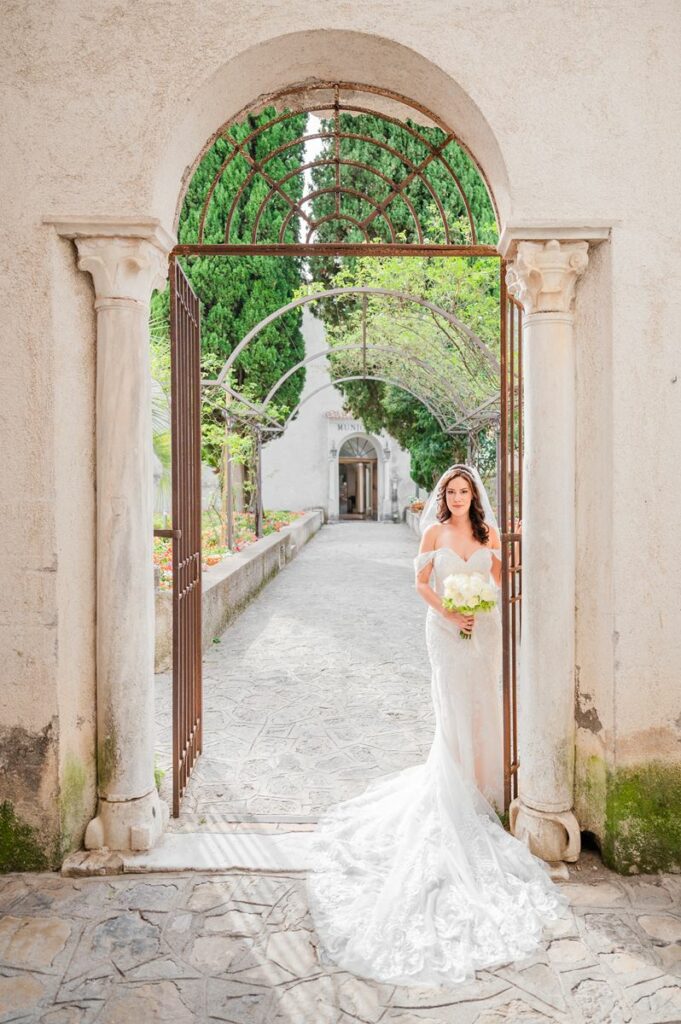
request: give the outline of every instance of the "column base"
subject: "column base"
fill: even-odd
[[[169,809],[166,803],[160,799],[156,788],[139,798],[123,801],[108,801],[100,796],[97,815],[89,823],[85,832],[84,847],[89,850],[105,848],[118,851],[142,851],[151,849],[156,843],[164,832],[169,819]]]
[[[525,843],[533,854],[548,862],[568,861],[573,862],[578,859],[581,847],[581,838],[579,824],[572,811],[553,812],[536,810],[522,803],[519,797],[511,802],[509,809],[509,821],[511,833],[521,841]]]

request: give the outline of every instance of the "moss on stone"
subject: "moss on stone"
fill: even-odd
[[[37,830],[17,817],[12,804],[5,800],[0,806],[0,872],[23,871],[40,871],[53,869],[59,866],[59,842],[52,838],[45,839]]]
[[[576,762],[575,783],[575,806],[579,819],[583,826],[598,835],[603,834],[607,791],[606,765],[602,756],[592,754],[587,756],[578,757]]]
[[[60,801],[60,819],[62,835],[61,851],[62,856],[69,852],[80,842],[81,830],[89,809],[85,807],[85,795],[87,784],[87,775],[80,761],[74,757],[68,756],[65,761],[61,782]]]
[[[117,762],[117,754],[115,736],[109,733],[98,743],[97,754],[98,782],[100,791],[106,787],[111,779],[114,775]]]
[[[604,861],[608,866],[621,873],[669,871],[681,871],[681,765],[655,761],[640,765],[607,771],[606,821],[602,852]]]

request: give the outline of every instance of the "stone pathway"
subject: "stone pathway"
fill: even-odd
[[[681,875],[620,877],[603,869],[595,855],[587,853],[570,871],[570,881],[564,884],[572,904],[566,918],[545,931],[545,944],[538,953],[512,965],[478,973],[474,982],[447,989],[408,988],[377,984],[321,966],[307,908],[304,877],[269,874],[175,874],[74,879],[48,874],[0,876],[0,1021],[21,1024],[183,1024],[213,1021],[235,1024],[528,1024],[656,1024],[681,1021]]]
[[[351,522],[324,526],[287,568],[270,582],[204,657],[204,750],[191,779],[179,819],[170,823],[173,830],[188,831],[233,829],[235,820],[283,822],[288,829],[292,821],[311,821],[329,805],[362,791],[371,779],[425,760],[433,735],[429,672],[424,635],[425,606],[413,588],[413,561],[418,540],[405,525]],[[157,732],[161,766],[170,764],[170,676],[157,676]],[[170,801],[170,773],[163,780],[162,795]]]

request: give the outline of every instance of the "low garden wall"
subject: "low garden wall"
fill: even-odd
[[[416,535],[420,537],[420,529],[419,525],[421,512],[414,512],[407,508],[405,512],[405,522]]]
[[[323,524],[323,510],[311,510],[278,532],[266,536],[225,559],[202,574],[202,648],[204,652],[215,637],[219,636],[229,623],[259,591],[263,585],[290,561]],[[169,671],[172,664],[172,591],[156,590],[155,672]]]

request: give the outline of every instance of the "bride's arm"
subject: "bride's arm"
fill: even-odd
[[[439,527],[439,523],[432,523],[424,532],[420,543],[418,563],[424,560],[425,564],[416,572],[416,590],[421,598],[438,612],[443,613],[441,599],[430,586],[430,580],[433,569],[432,559],[424,559],[420,557],[435,551],[437,535]]]
[[[416,573],[416,590],[423,600],[442,616],[463,628],[468,629],[472,627],[473,616],[466,616],[446,610],[443,606],[441,597],[432,589],[429,582],[433,568],[431,560],[426,560],[424,565]],[[435,550],[439,524],[433,522],[424,532],[419,550],[419,558]]]

